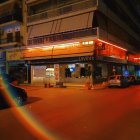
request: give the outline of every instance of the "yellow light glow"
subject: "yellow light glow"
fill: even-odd
[[[94,41],[89,41],[89,44],[94,44]]]
[[[45,50],[52,50],[52,46],[50,47],[43,47],[40,49]]]
[[[94,41],[85,41],[87,42],[82,42],[83,45],[90,45],[94,44]]]
[[[52,45],[46,46],[36,47],[28,48],[26,49],[33,50],[38,48],[39,49],[47,50],[51,49],[55,47],[56,48],[63,48],[71,46],[79,46],[80,44],[80,42],[74,42],[72,43],[68,43],[64,44]]]

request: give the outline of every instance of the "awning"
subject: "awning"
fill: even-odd
[[[87,13],[81,14],[68,17],[60,19],[55,20],[53,21],[40,24],[35,25],[28,27],[28,37],[30,38],[37,37],[45,35],[47,35],[51,34],[64,32],[69,31],[83,29],[92,27],[93,16],[94,12],[89,12]]]
[[[47,35],[51,33],[52,25],[53,27],[53,22],[46,22],[48,23],[37,24],[39,25],[30,26],[28,29],[28,34],[29,38],[31,38],[39,36]]]
[[[78,14],[80,15],[73,16],[66,18],[62,19],[60,29],[59,31],[62,32],[81,29],[92,27],[93,13],[94,12],[88,12],[90,13]]]

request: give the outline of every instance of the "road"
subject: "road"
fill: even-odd
[[[131,86],[128,88],[105,88],[107,89],[90,90],[74,88],[51,88],[37,87],[23,86],[28,93],[29,99],[25,106],[16,108],[16,107],[0,110],[0,140],[35,140],[39,139],[58,140],[56,139],[63,140],[140,140],[140,85],[136,86]]]

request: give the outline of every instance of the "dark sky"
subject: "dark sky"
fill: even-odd
[[[133,9],[135,9],[138,13],[140,17],[140,0],[128,0],[129,2],[133,7]]]
[[[104,1],[113,12],[114,10],[114,14],[115,12],[120,18],[122,20],[125,22],[126,22],[127,25],[139,35],[140,33],[140,0],[104,0]],[[127,9],[128,12],[126,13],[125,9]],[[122,2],[123,4],[123,5],[121,4]],[[128,14],[129,13],[131,14]]]

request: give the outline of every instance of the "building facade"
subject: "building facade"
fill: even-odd
[[[104,0],[68,0],[70,1],[62,0],[44,0],[40,1],[32,0],[27,0],[26,2],[28,11],[27,14],[28,42],[27,48],[24,52],[24,57],[28,62],[31,67],[31,83],[38,83],[46,81],[50,83],[55,83],[59,81],[66,83],[79,83],[83,84],[88,81],[95,82],[101,81],[105,79],[110,75],[115,74],[123,74],[128,73],[134,75],[139,73],[139,68],[138,63],[135,62],[135,53],[138,53],[139,36],[131,27],[126,24],[120,16],[118,11],[113,11],[113,8]],[[123,3],[118,3],[114,2],[116,7],[121,5]],[[124,14],[129,14],[127,9]],[[134,58],[130,59],[131,55]]]
[[[26,71],[24,58],[23,57],[22,49],[26,46],[27,39],[25,35],[26,35],[26,22],[24,14],[25,9],[24,8],[24,2],[19,0],[9,0],[5,1],[1,1],[0,4],[0,70],[1,74],[4,73],[11,75],[11,77],[21,79],[26,82],[27,78],[21,78],[21,76],[23,73],[27,73]]]
[[[11,50],[6,51],[6,58],[1,61],[6,61],[8,72],[10,71],[12,63],[15,62],[21,67],[25,78],[22,82],[28,81],[30,83],[35,84],[49,83],[54,85],[57,82],[63,82],[69,84],[84,84],[88,82],[94,83],[103,81],[113,74],[121,74],[126,75],[128,74],[140,76],[140,69],[139,64],[140,52],[139,47],[140,39],[137,31],[134,27],[140,28],[136,17],[129,12],[128,6],[122,2],[107,0],[39,0],[22,0],[22,19],[20,28],[21,31],[23,27],[24,41],[20,48],[10,46]],[[120,16],[124,14],[124,17]],[[15,26],[13,26],[15,30]],[[9,46],[7,46],[8,50]]]

